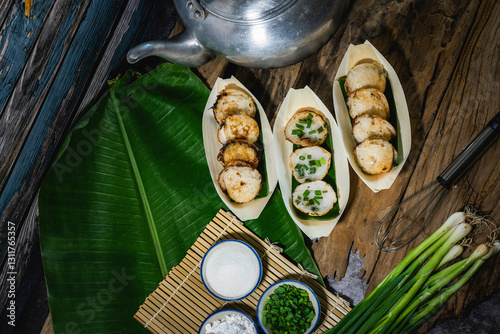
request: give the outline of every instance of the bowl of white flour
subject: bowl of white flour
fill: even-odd
[[[258,333],[255,322],[245,313],[232,309],[227,309],[216,312],[207,317],[201,326],[198,332],[200,334],[254,334]]]
[[[255,250],[248,244],[242,241],[233,239],[221,241],[212,246],[205,254],[201,263],[201,279],[206,289],[215,297],[225,301],[234,301],[241,300],[247,297],[256,289],[260,282],[262,277],[262,264],[259,256]]]

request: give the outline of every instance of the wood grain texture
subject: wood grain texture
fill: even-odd
[[[311,87],[327,106],[333,111],[332,93],[333,77],[349,43],[358,44],[367,39],[388,59],[400,77],[408,102],[412,126],[412,148],[407,164],[391,189],[374,195],[351,170],[351,194],[348,207],[339,223],[330,237],[321,239],[311,246],[322,273],[341,279],[345,274],[348,252],[359,250],[366,263],[361,274],[369,283],[368,294],[404,256],[408,250],[437,228],[451,213],[471,205],[498,219],[499,213],[498,201],[500,192],[498,181],[498,166],[490,160],[499,157],[499,143],[492,147],[457,186],[446,195],[433,220],[417,240],[404,250],[392,254],[380,253],[374,242],[376,223],[393,206],[430,183],[438,176],[498,111],[499,99],[499,81],[492,68],[498,68],[498,42],[494,37],[499,25],[498,18],[499,5],[494,2],[478,1],[457,3],[452,1],[358,1],[353,4],[346,20],[329,43],[313,56],[296,65],[272,70],[259,70],[236,67],[218,57],[197,70],[211,87],[217,76],[226,77],[234,75],[256,95],[266,109],[271,122],[289,88]],[[472,282],[456,295],[460,308],[452,300],[442,312],[421,329],[423,333],[439,319],[465,315],[470,306],[500,288],[498,270],[494,270],[495,263],[491,263],[491,269],[482,271],[475,279],[486,284],[486,288]],[[476,286],[470,292],[468,286]]]
[[[497,163],[491,163],[492,158],[498,161],[500,144],[496,144],[451,191],[446,194],[431,223],[418,238],[405,249],[392,254],[380,253],[374,242],[376,222],[400,201],[432,182],[482,129],[498,110],[500,96],[499,81],[493,68],[498,68],[498,41],[494,38],[499,26],[498,17],[499,6],[496,2],[410,1],[358,1],[353,4],[346,19],[330,42],[314,55],[300,63],[289,67],[269,70],[248,69],[235,66],[218,57],[196,70],[210,87],[217,77],[236,76],[261,101],[271,122],[289,88],[311,87],[328,107],[333,111],[332,92],[333,78],[348,45],[363,43],[367,38],[382,53],[393,66],[400,77],[408,102],[412,127],[412,148],[407,164],[391,189],[376,194],[370,191],[351,169],[351,193],[348,206],[341,220],[330,237],[321,239],[311,247],[323,275],[331,275],[339,280],[345,275],[348,253],[358,250],[365,263],[361,276],[369,282],[368,294],[405,255],[409,249],[429,235],[453,212],[463,209],[467,205],[472,205],[491,217],[499,217],[498,199],[500,194]],[[421,329],[423,333],[439,319],[463,316],[474,303],[499,289],[500,277],[493,262],[490,269],[482,271],[475,279],[487,287],[472,282],[455,296],[461,304],[451,301],[443,312]]]
[[[18,85],[19,79],[23,77],[24,82],[29,82],[29,76],[24,80],[25,73],[27,72],[26,63],[32,52],[43,27],[44,21],[53,3],[48,1],[37,7],[36,19],[28,20],[17,5],[12,6],[3,21],[2,32],[0,39],[0,84],[2,88],[0,94],[0,159],[3,163],[0,167],[0,188],[2,190],[15,158],[19,151],[19,145],[22,145],[23,137],[27,134],[17,131],[20,125],[24,126],[28,132],[33,118],[36,117],[36,113],[25,112],[21,113],[18,105],[12,105],[8,111],[6,105],[13,99],[17,99],[21,89],[26,92],[29,88]],[[31,88],[29,94],[35,93]]]
[[[37,199],[38,189],[70,125],[89,105],[105,87],[106,80],[127,69],[124,55],[132,46],[152,36],[151,30],[155,23],[151,18],[171,22],[166,29],[171,29],[176,18],[172,16],[173,11],[164,9],[172,4],[171,0],[161,3],[131,0],[127,2],[117,1],[108,2],[94,1],[58,1],[46,2],[49,10],[45,18],[35,22],[40,32],[38,36],[32,36],[34,42],[31,49],[24,50],[26,58],[16,58],[15,65],[23,71],[18,77],[12,76],[9,82],[14,81],[10,86],[5,84],[1,92],[10,99],[0,110],[0,173],[0,214],[1,220],[0,279],[4,283],[7,273],[6,225],[8,221],[16,223],[17,294],[16,301],[18,319],[22,319],[22,312],[32,291],[43,279],[43,275],[38,238]],[[10,21],[17,22],[15,18],[3,25],[0,35],[22,41],[26,39],[23,30],[10,28]],[[2,11],[25,20],[24,13],[13,2],[10,9],[0,7]],[[5,284],[0,284],[0,305],[5,305],[7,297]],[[12,44],[3,44],[4,54],[12,54],[18,45]],[[13,329],[1,321],[0,332],[10,333]],[[14,68],[4,59],[0,58],[0,68]],[[42,4],[36,3],[31,15],[37,18],[37,10]],[[148,62],[146,67],[138,70],[145,71],[154,67],[155,62]],[[161,38],[165,38],[165,32],[155,32]],[[5,318],[6,310],[3,306],[0,315]]]
[[[374,237],[377,221],[393,206],[433,181],[480,131],[497,112],[500,104],[498,76],[491,69],[498,68],[498,40],[494,38],[499,26],[499,6],[496,2],[478,1],[456,4],[450,1],[437,2],[429,1],[388,2],[388,10],[357,21],[365,9],[354,7],[350,14],[352,21],[364,31],[370,27],[374,34],[370,40],[393,65],[400,77],[408,102],[412,125],[412,149],[407,164],[391,189],[375,194],[371,193],[365,185],[357,180],[353,180],[351,204],[330,237],[322,239],[312,246],[321,271],[325,275],[329,274],[339,279],[344,276],[347,264],[344,256],[331,256],[359,249],[361,258],[366,256],[363,275],[369,283],[368,294],[405,255],[407,251],[433,232],[450,214],[470,205],[498,220],[500,209],[498,202],[500,195],[498,159],[500,155],[500,146],[498,142],[473,166],[471,171],[451,190],[446,193],[431,221],[422,234],[405,249],[395,253],[380,253],[374,243]],[[500,288],[497,256],[476,275],[472,281],[455,295],[440,314],[421,328],[421,332],[427,331],[439,318],[463,316],[471,306]],[[378,28],[373,20],[384,23]]]
[[[49,314],[44,323],[42,328],[40,332],[40,334],[54,334],[54,331],[52,325],[52,319],[50,314]]]
[[[445,196],[432,222],[408,248],[392,254],[380,253],[373,242],[376,223],[390,208],[434,180],[498,111],[500,103],[500,80],[498,76],[500,43],[496,35],[500,26],[500,5],[498,1],[359,0],[352,1],[347,17],[331,40],[317,53],[300,63],[283,68],[263,70],[238,67],[219,57],[193,70],[210,88],[218,77],[236,76],[261,102],[272,125],[276,114],[288,90],[308,86],[316,93],[329,109],[333,111],[332,88],[334,75],[349,44],[359,44],[368,39],[390,62],[398,74],[406,95],[411,117],[412,145],[408,161],[391,189],[374,194],[359,179],[351,169],[351,192],[348,206],[334,232],[328,237],[312,243],[312,249],[322,274],[341,279],[345,274],[349,252],[359,250],[366,263],[361,274],[369,283],[368,293],[376,286],[411,247],[428,235],[451,213],[471,204],[500,223],[499,142],[495,144]],[[131,0],[127,1],[67,0],[35,1],[29,21],[25,16],[22,1],[6,0],[0,2],[0,214],[0,224],[5,225],[8,220],[17,222],[20,248],[17,254],[24,263],[18,278],[24,290],[21,300],[25,300],[41,277],[41,263],[36,261],[37,235],[36,193],[68,129],[105,89],[107,81],[129,68],[148,71],[161,61],[155,58],[130,66],[123,59],[129,48],[147,39],[165,39],[172,29],[164,23],[172,24],[172,1]],[[475,304],[500,289],[500,272],[498,255],[449,301],[444,309],[419,330],[423,332],[444,319],[463,315]],[[0,280],[4,282],[6,270],[5,228],[0,230]],[[46,321],[43,331],[50,334],[50,321]],[[0,305],[4,305],[5,295],[0,289]],[[182,29],[180,23],[173,34]]]

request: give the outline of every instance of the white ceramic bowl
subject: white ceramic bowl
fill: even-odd
[[[239,314],[243,316],[249,320],[252,323],[255,333],[256,334],[258,333],[256,325],[254,321],[246,314],[240,311],[232,309],[227,309],[229,310],[224,310],[218,311],[212,314],[205,319],[200,328],[198,332],[198,334],[205,334],[206,332],[205,326],[208,324],[215,322],[216,320],[220,320],[225,319],[226,315]]]
[[[221,241],[212,246],[205,254],[202,260],[200,273],[202,281],[206,289],[215,297],[225,301],[236,301],[244,299],[248,296],[256,289],[260,282],[262,277],[262,264],[259,256],[255,250],[248,244],[242,241],[233,239]]]
[[[308,292],[310,301],[311,301],[315,312],[315,316],[312,320],[311,325],[307,331],[303,334],[308,334],[312,332],[316,327],[319,321],[320,314],[320,310],[321,310],[319,301],[315,293],[309,286],[304,283],[294,280],[282,280],[272,285],[264,291],[259,300],[257,308],[257,318],[259,325],[263,331],[267,334],[272,334],[269,325],[263,325],[263,311],[269,297],[273,293],[276,288],[285,284],[292,285],[296,287],[304,290]]]

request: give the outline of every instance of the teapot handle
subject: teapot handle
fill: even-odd
[[[128,52],[127,57],[128,62],[132,64],[146,57],[153,56],[157,56],[176,64],[187,67],[197,67],[206,63],[216,56],[206,48],[185,30],[165,41],[151,41],[140,44],[134,47]]]

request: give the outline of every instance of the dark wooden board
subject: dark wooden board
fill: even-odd
[[[308,86],[315,91],[329,109],[333,111],[332,88],[334,75],[349,43],[358,44],[368,39],[391,63],[400,77],[408,102],[412,126],[412,145],[410,157],[392,188],[374,195],[351,170],[351,194],[346,212],[332,234],[312,244],[312,250],[322,273],[341,279],[345,274],[349,252],[359,250],[361,257],[366,257],[362,275],[368,282],[370,292],[404,255],[408,249],[392,254],[378,253],[373,237],[377,220],[396,203],[433,181],[498,111],[500,103],[500,85],[497,73],[500,43],[495,35],[500,25],[500,4],[496,1],[408,0],[394,1],[353,0],[346,19],[328,44],[311,57],[300,63],[283,68],[266,70],[244,68],[231,64],[219,57],[193,70],[210,88],[218,77],[236,76],[261,102],[271,123],[288,90]],[[40,185],[64,137],[71,125],[105,89],[107,81],[130,67],[145,72],[160,62],[155,57],[131,67],[124,62],[124,56],[130,47],[146,39],[165,39],[170,32],[175,18],[171,1],[162,2],[141,0],[118,1],[68,0],[35,1],[30,19],[25,18],[22,1],[6,0],[0,4],[0,190],[0,240],[1,282],[5,282],[6,270],[5,224],[9,221],[16,222],[18,247],[16,254],[18,261],[19,318],[33,290],[43,278],[38,246],[36,196]],[[432,222],[412,246],[434,230],[449,214],[470,204],[498,220],[500,213],[499,157],[500,146],[497,142],[460,182],[447,193]],[[462,316],[474,305],[500,289],[500,271],[497,256],[448,302],[445,309],[423,327],[421,333],[445,318]],[[0,286],[0,306],[6,302],[5,285]],[[50,332],[50,321],[46,321],[43,332]],[[5,307],[0,317],[5,318]]]
[[[369,283],[368,294],[404,256],[410,249],[429,235],[452,213],[470,205],[497,220],[500,216],[498,201],[500,197],[499,172],[500,143],[496,143],[458,184],[448,192],[424,232],[406,248],[396,253],[381,253],[375,245],[374,236],[378,220],[403,198],[407,197],[432,182],[481,130],[498,111],[500,103],[500,91],[494,68],[498,68],[499,41],[494,36],[499,27],[500,7],[497,2],[477,1],[456,3],[452,1],[355,1],[350,10],[347,19],[329,43],[316,54],[299,64],[280,69],[266,70],[247,69],[234,66],[219,58],[197,69],[210,87],[218,76],[227,77],[233,74],[254,93],[266,109],[271,122],[289,88],[301,88],[307,85],[316,92],[329,109],[333,111],[332,88],[334,75],[349,44],[359,44],[368,39],[391,63],[400,77],[410,110],[412,137],[411,153],[405,167],[391,189],[375,194],[351,171],[351,195],[346,212],[330,237],[321,239],[311,247],[323,275],[330,275],[339,280],[346,274],[348,253],[358,250],[365,263],[361,275]],[[445,309],[420,329],[425,333],[430,327],[446,318],[464,316],[473,305],[500,289],[500,275],[497,256],[448,302]],[[483,239],[477,237],[465,256]]]

